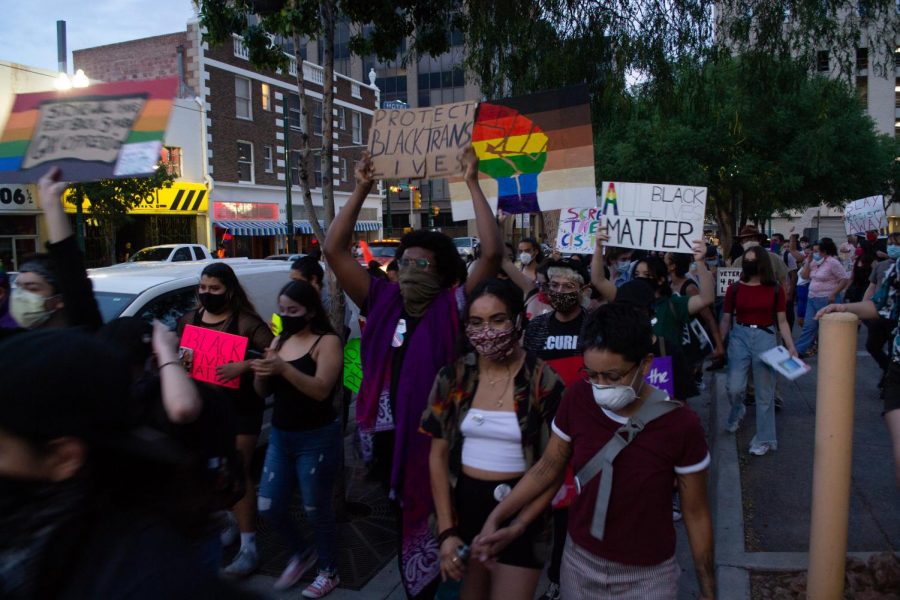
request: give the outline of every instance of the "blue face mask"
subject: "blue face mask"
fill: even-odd
[[[822,259],[822,257],[820,253],[813,253],[812,257],[814,262],[820,262]]]
[[[891,260],[895,260],[900,259],[900,246],[896,245],[892,245],[887,247],[887,252],[888,256]]]

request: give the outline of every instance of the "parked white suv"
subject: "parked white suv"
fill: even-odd
[[[130,263],[87,270],[104,322],[123,316],[137,316],[147,319],[158,319],[173,329],[180,316],[197,306],[197,288],[202,270],[213,261],[150,263]],[[289,280],[290,263],[283,261],[239,259],[223,259],[232,268],[263,320],[267,322],[277,310],[277,294]]]
[[[129,258],[127,262],[184,262],[193,261],[210,260],[214,258],[206,247],[198,244],[168,244],[164,245],[153,246],[141,249]]]

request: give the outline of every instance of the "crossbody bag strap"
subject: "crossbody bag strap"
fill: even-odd
[[[605,525],[613,477],[613,462],[619,453],[652,421],[682,406],[680,402],[671,401],[664,391],[656,389],[647,399],[640,409],[627,422],[619,428],[607,444],[596,453],[579,471],[575,477],[576,486],[579,491],[596,476],[602,473],[590,531],[595,538],[602,540],[605,532]]]

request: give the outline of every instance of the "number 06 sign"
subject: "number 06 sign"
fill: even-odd
[[[4,185],[0,184],[0,212],[13,211],[36,211],[40,209],[34,201],[34,195],[30,185]]]

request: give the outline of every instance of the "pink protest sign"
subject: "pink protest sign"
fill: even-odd
[[[239,387],[240,382],[239,377],[222,382],[218,379],[216,373],[216,368],[221,365],[244,360],[248,342],[246,337],[215,331],[191,325],[186,325],[181,340],[180,345],[191,350],[192,357],[190,369],[190,376],[196,380],[235,389]]]

